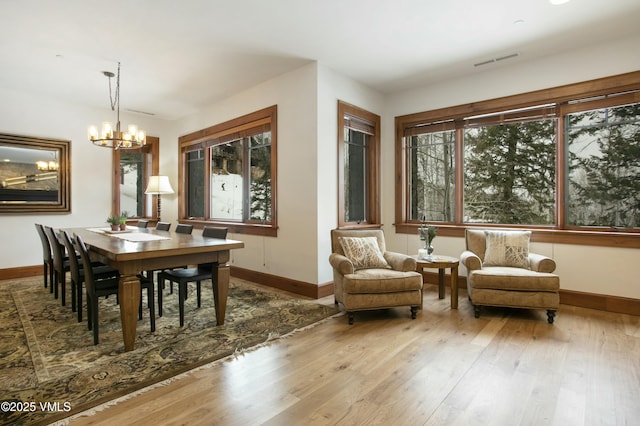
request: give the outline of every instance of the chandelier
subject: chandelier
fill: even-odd
[[[90,126],[88,132],[89,139],[94,145],[116,149],[128,149],[137,148],[145,145],[146,139],[145,132],[138,129],[136,125],[129,125],[127,133],[121,130],[121,126],[119,113],[120,107],[119,97],[120,87],[120,62],[118,62],[118,67],[116,84],[115,97],[112,96],[111,82],[111,78],[114,77],[114,73],[107,71],[103,71],[104,75],[109,78],[109,86],[110,104],[112,111],[117,110],[117,117],[116,128],[113,127],[111,122],[103,122],[100,134],[96,126]]]

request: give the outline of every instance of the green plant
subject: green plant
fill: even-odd
[[[120,216],[116,215],[110,215],[106,220],[106,222],[112,225],[119,225],[121,220]]]
[[[433,226],[425,226],[425,222],[422,222],[419,228],[419,232],[420,240],[425,241],[426,241],[429,246],[435,237],[436,237],[437,233],[437,228]]]
[[[120,216],[119,221],[118,223],[124,225],[125,225],[128,218],[128,213],[127,211],[123,211]]]

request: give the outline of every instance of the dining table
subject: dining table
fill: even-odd
[[[216,267],[212,268],[212,281],[217,325],[224,325],[229,287],[230,269],[229,263],[231,250],[245,247],[242,241],[204,237],[198,232],[191,234],[185,234],[148,228],[129,227],[122,231],[112,231],[105,227],[66,229],[71,235],[79,235],[86,244],[93,259],[109,265],[119,271],[118,297],[120,309],[120,314],[125,351],[134,350],[138,312],[141,296],[141,288],[138,275],[144,271],[151,271],[204,263],[213,263]]]

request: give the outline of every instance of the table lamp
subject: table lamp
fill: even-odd
[[[161,219],[161,194],[173,194],[174,192],[170,184],[169,180],[167,176],[150,176],[148,184],[144,194],[157,195],[157,217],[159,222]]]

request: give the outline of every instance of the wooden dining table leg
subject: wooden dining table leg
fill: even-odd
[[[229,265],[225,263],[219,264],[212,271],[212,282],[214,297],[214,301],[216,313],[216,321],[217,325],[223,325],[225,320],[227,299],[229,291],[230,269]]]
[[[456,265],[451,268],[451,309],[458,309],[458,283],[457,285],[458,277],[458,265]]]
[[[125,351],[130,351],[134,349],[136,334],[136,329],[138,318],[138,311],[141,297],[140,282],[138,278],[134,275],[121,275],[119,280],[118,293],[122,328]]]

